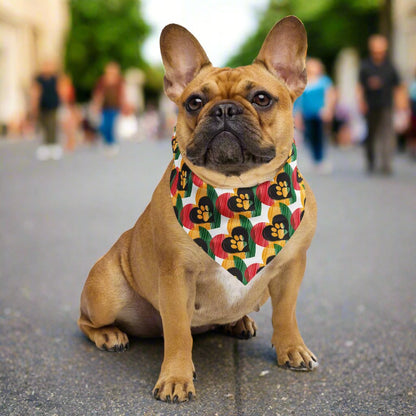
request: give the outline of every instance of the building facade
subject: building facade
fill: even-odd
[[[62,65],[64,50],[65,37],[69,22],[68,7],[67,0],[0,0],[0,125],[4,130],[6,126],[9,132],[20,132],[27,114],[30,85],[39,66],[44,60],[54,60],[58,66]]]
[[[394,0],[392,4],[393,6],[393,14],[392,18],[393,22],[393,35],[392,39],[393,43],[393,59],[396,64],[405,83],[409,83],[416,75],[416,0]]]

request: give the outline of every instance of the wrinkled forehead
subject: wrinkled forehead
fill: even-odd
[[[239,97],[244,98],[252,92],[260,91],[264,90],[274,95],[281,95],[286,93],[288,96],[288,91],[284,84],[263,67],[260,65],[251,65],[235,68],[213,68],[208,72],[200,74],[190,85],[192,92],[198,91],[208,97],[213,98],[220,95],[222,99],[235,99]]]

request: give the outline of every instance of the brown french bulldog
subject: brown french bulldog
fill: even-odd
[[[195,396],[193,377],[195,372],[192,357],[192,333],[218,328],[236,337],[249,338],[256,334],[256,324],[246,315],[256,310],[271,296],[273,311],[273,330],[272,343],[276,349],[278,365],[294,369],[312,370],[318,365],[315,356],[306,346],[298,329],[295,312],[297,296],[306,265],[306,253],[314,233],[316,222],[316,204],[312,191],[297,169],[292,111],[293,101],[303,92],[306,82],[305,60],[307,47],[306,31],[300,20],[291,15],[278,22],[269,33],[252,65],[236,68],[214,68],[195,37],[183,27],[173,24],[164,28],[160,41],[165,73],[165,93],[177,104],[179,112],[173,145],[174,157],[154,192],[150,203],[133,228],[125,232],[108,252],[93,267],[84,286],[81,298],[80,328],[101,350],[122,351],[128,348],[128,335],[148,337],[164,335],[164,357],[159,378],[153,390],[154,397],[163,401],[183,402]]]

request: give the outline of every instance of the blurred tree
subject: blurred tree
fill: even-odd
[[[106,63],[110,61],[117,61],[123,70],[132,67],[147,68],[147,64],[142,56],[140,48],[150,31],[149,27],[141,16],[140,9],[140,0],[69,0],[72,23],[67,42],[65,61],[65,69],[72,77],[77,93],[78,101],[85,101],[89,99],[96,82],[101,74]]]
[[[145,77],[146,81],[144,87],[144,94],[146,98],[146,102],[151,103],[157,106],[159,101],[160,96],[163,91],[164,86],[163,85],[164,70],[163,66],[146,66],[144,69]]]
[[[308,55],[320,57],[330,72],[336,57],[342,47],[356,47],[362,55],[366,53],[368,36],[378,30],[380,8],[383,6],[384,0],[320,0],[316,1],[306,0],[270,0],[268,7],[259,17],[259,24],[257,30],[246,41],[237,53],[228,61],[228,65],[232,67],[250,64],[258,52],[267,33],[278,20],[287,15],[296,15],[302,20],[308,33]]]

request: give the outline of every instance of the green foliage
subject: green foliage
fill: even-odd
[[[144,92],[146,99],[146,101],[157,105],[158,101],[159,101],[160,95],[163,90],[163,82],[164,70],[163,66],[152,66],[146,65],[143,69],[145,75],[145,79]]]
[[[229,61],[227,65],[233,67],[250,64],[257,55],[268,32],[278,20],[288,15],[296,15],[302,20],[308,33],[308,55],[321,58],[326,66],[330,71],[339,50],[345,47],[356,47],[362,55],[366,52],[367,38],[378,29],[379,10],[384,0],[318,0],[314,1],[308,0],[270,0],[268,8],[259,18],[259,24],[256,32],[249,37],[237,53]]]
[[[140,0],[70,0],[69,4],[70,8],[72,23],[67,42],[65,61],[66,71],[72,76],[79,100],[83,101],[89,98],[92,90],[106,63],[110,61],[117,61],[123,70],[132,67],[146,68],[146,64],[141,54],[140,48],[149,33],[150,29],[141,16],[140,11]]]

